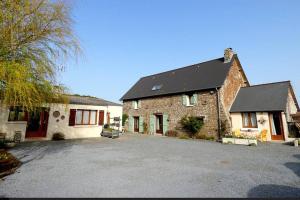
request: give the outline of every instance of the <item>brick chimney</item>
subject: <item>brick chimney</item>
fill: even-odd
[[[235,54],[233,50],[231,49],[233,48],[226,48],[224,51],[224,63],[226,63],[230,62],[234,54]]]

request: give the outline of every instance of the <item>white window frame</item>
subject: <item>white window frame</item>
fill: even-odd
[[[137,110],[138,108],[138,100],[135,100],[134,103],[134,109]]]
[[[187,98],[186,102],[187,102],[186,106],[193,107],[191,106],[195,106],[195,104],[191,104],[191,98],[193,98],[193,94],[189,95],[186,95],[186,100]]]

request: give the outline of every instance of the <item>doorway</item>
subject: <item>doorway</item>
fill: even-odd
[[[49,114],[49,109],[45,108],[41,108],[35,111],[32,111],[28,113],[28,117],[27,124],[26,133],[25,137],[46,137],[48,124]]]
[[[284,140],[284,134],[282,121],[281,112],[271,112],[273,113],[269,113],[270,125],[271,139],[274,140]]]
[[[161,114],[157,115],[156,116],[156,127],[155,125],[156,129],[156,133],[161,134],[163,134],[163,115],[159,115]]]
[[[139,130],[139,117],[134,117],[134,132],[137,132],[138,134]]]

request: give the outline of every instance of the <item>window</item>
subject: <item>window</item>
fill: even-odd
[[[247,112],[246,113],[242,113],[243,123],[243,127],[246,128],[257,128],[257,122],[256,113],[252,112],[251,113]]]
[[[8,121],[26,121],[26,114],[21,107],[11,107],[9,113]]]
[[[196,100],[197,96],[194,94],[188,94],[190,95],[186,95],[186,105],[189,106],[194,106],[196,104]]]
[[[75,120],[76,118],[75,124],[78,125],[95,125],[97,124],[96,120],[97,122],[97,111],[95,110],[77,110],[76,112],[76,116]]]
[[[141,100],[136,100],[134,101],[133,102],[133,108],[136,109],[140,108],[141,106]]]

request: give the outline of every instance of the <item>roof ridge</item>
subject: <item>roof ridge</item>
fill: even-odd
[[[205,61],[198,63],[188,65],[183,67],[179,67],[171,70],[169,70],[162,72],[150,75],[144,76],[139,79],[142,79],[148,77],[149,77],[161,74],[170,72],[175,71],[186,68],[196,66],[194,65],[198,65],[213,61],[218,60],[223,58],[225,57],[220,57],[218,58],[217,58]]]
[[[252,85],[243,87],[240,88],[256,87],[266,85],[277,84],[281,83],[285,83],[289,82],[289,83],[292,81],[288,80],[286,81],[281,81],[275,82],[265,83]]]

